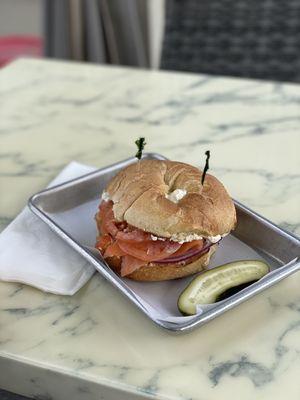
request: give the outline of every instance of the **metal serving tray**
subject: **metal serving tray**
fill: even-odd
[[[32,196],[28,202],[30,209],[64,240],[86,259],[93,264],[96,269],[117,288],[157,325],[173,332],[181,333],[189,331],[207,322],[276,283],[300,269],[300,240],[249,209],[235,200],[238,220],[238,224],[233,236],[254,249],[271,266],[271,270],[265,277],[226,299],[209,305],[201,306],[201,314],[190,317],[162,317],[153,309],[141,300],[141,291],[137,292],[132,282],[127,279],[121,278],[112,271],[103,259],[92,250],[96,235],[96,227],[93,219],[99,203],[99,197],[109,181],[119,170],[136,161],[134,157],[112,165],[40,192]],[[138,286],[149,293],[156,288],[155,283],[148,282],[134,284],[147,286]],[[166,158],[158,154],[146,153],[143,158],[164,160]],[[175,280],[173,284],[176,285],[181,280]],[[85,231],[84,236],[80,233]],[[80,219],[80,215],[85,217]]]

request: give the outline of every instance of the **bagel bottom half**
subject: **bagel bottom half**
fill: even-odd
[[[211,256],[215,251],[217,245],[213,245],[208,252],[199,257],[196,256],[185,263],[184,262],[172,264],[167,264],[151,263],[141,267],[139,269],[128,275],[125,277],[137,281],[159,281],[175,279],[183,277],[199,272],[207,267]],[[106,261],[113,270],[120,275],[121,265],[121,257],[111,257],[106,259]]]

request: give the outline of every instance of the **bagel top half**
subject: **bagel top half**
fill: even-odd
[[[131,225],[160,237],[183,239],[193,234],[206,237],[228,234],[236,225],[236,214],[233,202],[223,185],[213,176],[207,173],[203,187],[201,183],[202,171],[188,164],[174,161],[150,160],[141,160],[121,170],[110,182],[105,190],[113,203],[113,210],[115,218],[119,221],[125,221]],[[182,197],[176,203],[170,194],[179,189]]]

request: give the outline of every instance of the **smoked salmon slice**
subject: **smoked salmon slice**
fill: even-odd
[[[122,257],[121,272],[121,276],[124,277],[130,274],[138,269],[142,266],[145,265],[145,261],[144,260],[140,260],[136,258],[129,255],[126,255]]]
[[[121,257],[121,276],[126,276],[133,272],[142,266],[147,264],[152,261],[157,261],[179,256],[183,255],[192,248],[199,249],[203,248],[204,240],[198,240],[181,244],[168,239],[158,240],[153,240],[150,233],[144,231],[129,225],[124,221],[119,222],[114,217],[112,200],[107,202],[103,201],[100,205],[97,220],[99,219],[100,223],[101,236],[97,240],[96,246],[106,258],[111,257]]]

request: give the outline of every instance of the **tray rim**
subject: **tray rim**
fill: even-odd
[[[262,285],[258,285],[262,280],[251,285],[225,300],[213,304],[212,307],[202,314],[196,316],[188,321],[177,323],[154,318],[149,313],[136,297],[133,291],[125,285],[123,279],[113,272],[107,264],[103,261],[98,259],[92,252],[88,250],[62,228],[44,211],[36,204],[40,196],[48,194],[59,189],[63,189],[71,186],[76,182],[85,181],[89,178],[98,174],[102,175],[114,168],[122,168],[135,160],[135,157],[128,158],[85,174],[50,187],[40,191],[31,196],[28,201],[28,206],[30,210],[53,230],[60,237],[87,260],[92,263],[98,272],[125,295],[130,300],[156,325],[172,333],[182,333],[190,331],[206,323],[234,307],[254,296],[260,292],[276,283],[280,280],[300,269],[300,263],[299,258],[277,268],[275,271],[282,270],[284,267],[288,267],[293,262],[292,268],[280,274],[281,271],[279,271],[277,279]],[[270,226],[279,234],[296,242],[300,249],[300,238],[292,233],[280,227],[258,213],[252,210],[238,201],[233,199],[236,206],[257,219],[265,225]],[[166,160],[167,158],[157,153],[144,153],[143,158]],[[214,314],[211,310],[215,310]]]

